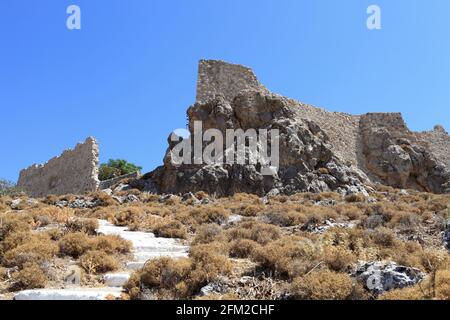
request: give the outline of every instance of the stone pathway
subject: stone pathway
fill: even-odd
[[[104,300],[110,297],[118,298],[122,293],[122,287],[129,278],[132,272],[144,266],[146,261],[160,257],[182,258],[188,255],[189,246],[182,245],[178,239],[162,238],[155,237],[153,233],[128,231],[126,227],[121,227],[115,226],[104,220],[99,220],[99,227],[97,231],[99,234],[110,235],[118,235],[127,240],[131,241],[133,245],[134,260],[127,263],[127,270],[119,272],[104,275],[105,287],[99,288],[93,288],[73,287],[65,289],[41,289],[21,291],[14,296],[14,300]]]

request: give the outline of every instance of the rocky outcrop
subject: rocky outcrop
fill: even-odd
[[[425,277],[425,273],[421,272],[419,269],[397,265],[395,262],[390,262],[375,261],[369,262],[360,263],[357,267],[354,276],[363,282],[366,288],[374,294],[378,295],[394,289],[400,289],[414,285],[420,282]]]
[[[240,192],[263,194],[290,194],[298,192],[336,191],[344,194],[364,192],[367,183],[381,183],[400,188],[410,188],[437,193],[450,193],[450,180],[448,155],[438,149],[448,150],[450,143],[448,136],[440,127],[429,133],[416,133],[409,131],[400,113],[381,113],[358,116],[328,111],[304,104],[269,92],[258,80],[249,68],[218,61],[200,60],[196,103],[187,110],[188,126],[192,138],[175,140],[169,137],[169,148],[164,159],[164,165],[143,177],[138,184],[142,189],[154,192],[180,194],[198,191],[204,191],[221,197]],[[239,164],[220,161],[207,164],[198,164],[192,156],[189,164],[175,164],[171,150],[182,140],[194,148],[195,125],[198,121],[202,123],[201,133],[214,128],[225,137],[228,129],[279,130],[279,161],[277,169],[271,174],[263,173],[264,164]],[[246,146],[247,159],[256,157],[250,147]],[[440,137],[436,143],[430,137]],[[226,155],[227,144],[223,142]],[[207,146],[206,142],[201,142],[203,147]]]
[[[370,174],[383,183],[398,188],[407,188],[436,193],[446,193],[450,192],[450,173],[443,163],[438,162],[437,158],[425,147],[421,145],[416,136],[413,132],[409,131],[400,114],[368,114],[361,117],[360,123],[361,141],[363,154],[365,158],[365,164]]]
[[[88,137],[84,143],[80,143],[72,150],[66,150],[61,155],[50,160],[46,164],[40,165],[34,165],[21,171],[17,186],[21,189],[25,190],[29,196],[36,197],[42,197],[51,194],[57,195],[70,194],[81,194],[97,190],[99,185],[98,174],[98,160],[99,152],[97,142],[93,137]]]

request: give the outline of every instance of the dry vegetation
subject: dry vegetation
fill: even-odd
[[[154,298],[165,299],[197,298],[201,288],[212,282],[237,279],[247,276],[257,279],[262,287],[276,282],[279,298],[286,297],[298,299],[450,299],[450,269],[447,252],[443,245],[443,234],[450,220],[450,196],[422,193],[410,190],[406,193],[387,187],[378,186],[369,198],[359,195],[343,197],[337,193],[305,194],[272,197],[265,201],[254,195],[240,194],[224,199],[212,199],[204,193],[195,194],[198,200],[209,199],[209,203],[200,204],[192,200],[182,201],[180,197],[165,198],[132,190],[128,192],[138,197],[139,201],[121,205],[111,197],[101,193],[91,195],[101,203],[92,209],[62,209],[55,206],[56,200],[72,201],[76,196],[50,197],[34,205],[25,204],[18,210],[10,210],[10,198],[0,198],[0,279],[7,284],[0,288],[5,291],[20,288],[37,288],[46,286],[49,280],[48,264],[57,259],[74,259],[89,274],[97,275],[121,268],[121,257],[130,251],[130,245],[120,238],[96,235],[96,219],[105,219],[119,226],[127,226],[132,230],[154,232],[156,236],[183,239],[191,244],[190,257],[176,260],[162,258],[150,261],[140,270],[134,273],[125,288],[132,299]],[[427,274],[425,280],[415,286],[389,292],[376,297],[350,274],[359,261],[393,261],[404,266],[418,268]],[[233,286],[225,292],[207,296],[212,299],[242,298]],[[11,277],[5,275],[14,267]],[[317,229],[327,225],[335,223],[325,229]]]

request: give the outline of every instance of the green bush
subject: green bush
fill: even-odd
[[[142,170],[142,167],[136,165],[132,163],[127,162],[126,160],[119,159],[115,160],[111,159],[107,163],[101,164],[99,171],[99,180],[103,181],[124,175],[134,173]]]

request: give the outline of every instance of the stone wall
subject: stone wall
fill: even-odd
[[[46,163],[42,165],[34,165],[21,171],[18,183],[18,187],[23,188],[31,197],[43,197],[52,194],[56,195],[71,194],[81,194],[97,190],[99,185],[98,174],[98,158],[99,152],[97,142],[93,137],[88,137],[84,143],[80,143],[72,150],[66,150],[61,155],[50,160]]]
[[[442,126],[438,125],[432,131],[428,131],[417,133],[418,139],[424,144],[428,146],[429,150],[440,162],[444,164],[450,169],[450,136],[445,130]]]
[[[200,60],[198,72],[197,91],[196,102],[206,102],[219,94],[224,96],[227,101],[231,101],[241,91],[249,89],[267,91],[267,89],[259,82],[251,69],[240,65],[231,64],[216,60]]]

